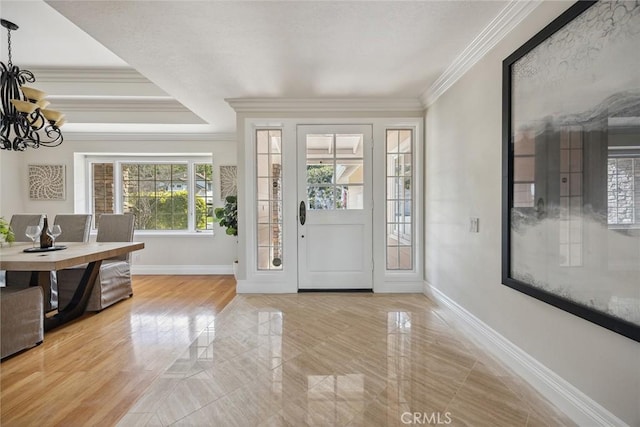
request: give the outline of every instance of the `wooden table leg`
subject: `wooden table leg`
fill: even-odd
[[[102,263],[102,259],[88,264],[69,304],[55,315],[50,317],[45,317],[44,322],[44,330],[48,331],[83,315],[87,305]]]
[[[43,308],[45,314],[50,311],[56,308],[53,303],[52,299],[51,282],[51,271],[32,271],[29,286],[39,286],[42,288],[43,296]]]

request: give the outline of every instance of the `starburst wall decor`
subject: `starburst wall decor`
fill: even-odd
[[[226,200],[226,196],[233,196],[237,195],[237,166],[220,166],[220,180],[221,200]]]
[[[29,187],[29,198],[32,200],[65,200],[65,165],[28,165]]]

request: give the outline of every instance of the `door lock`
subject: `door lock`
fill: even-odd
[[[306,206],[304,201],[302,201],[300,202],[299,211],[300,225],[304,225],[306,221]]]

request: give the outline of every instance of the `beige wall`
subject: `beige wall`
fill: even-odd
[[[52,218],[58,213],[67,213],[74,212],[74,199],[83,196],[74,192],[74,153],[146,153],[150,154],[169,153],[211,153],[214,161],[214,190],[218,196],[214,200],[215,206],[222,206],[223,202],[219,198],[219,165],[236,165],[236,144],[234,140],[191,140],[187,137],[183,140],[168,140],[161,136],[155,141],[130,139],[125,135],[113,136],[106,140],[76,140],[68,135],[62,145],[54,148],[43,148],[21,152],[0,152],[0,189],[0,215],[8,219],[15,213],[30,212],[45,213]],[[216,225],[215,235],[167,236],[136,234],[135,239],[145,242],[145,249],[134,254],[134,273],[136,266],[145,267],[148,272],[169,272],[185,274],[203,272],[219,266],[227,267],[231,275],[231,265],[236,258],[236,249],[237,245],[235,237],[226,235],[224,231]],[[28,199],[27,182],[27,164],[66,164],[67,195],[65,201],[32,201]]]
[[[426,119],[426,257],[426,280],[494,329],[627,423],[634,426],[640,425],[640,344],[627,338],[518,292],[501,284],[501,93],[502,60],[573,3],[563,2],[545,2],[428,109]],[[480,233],[469,233],[469,217],[480,217]]]

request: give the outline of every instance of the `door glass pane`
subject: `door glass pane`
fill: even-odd
[[[336,184],[363,184],[363,159],[336,159]]]
[[[413,131],[409,129],[388,129],[386,133],[386,172],[387,176],[386,191],[387,251],[387,270],[413,270],[412,222],[413,176],[412,157],[413,145]]]
[[[348,186],[336,186],[336,209],[347,209],[351,210],[356,209],[364,209],[364,187],[361,185],[350,185]]]
[[[347,157],[363,157],[363,134],[337,134],[335,140],[335,149],[336,157],[344,158]]]
[[[269,152],[269,132],[267,131],[257,131],[256,133],[257,145],[257,153],[260,154],[268,154]]]
[[[265,177],[266,178],[260,178],[260,176],[257,180],[257,197],[258,199],[267,200],[269,199],[270,189],[270,179]]]
[[[308,205],[308,209],[315,210],[330,210],[335,208],[335,187],[330,185],[328,186],[308,186],[307,189]]]
[[[270,237],[269,232],[269,225],[267,224],[258,224],[258,246],[268,246],[269,244]]]
[[[306,138],[306,170],[307,192],[307,207],[311,210],[363,209],[364,189],[364,183],[363,134],[309,134]]]
[[[257,220],[257,270],[282,270],[282,264],[282,201],[282,131],[278,129],[257,129],[256,134],[256,204],[257,210],[256,214]]]
[[[269,155],[267,154],[258,154],[257,159],[257,176],[260,177],[268,177],[269,175]]]
[[[331,160],[322,164],[314,163],[316,162],[310,164],[308,159],[307,164],[307,184],[332,184],[334,179],[334,167]]]

